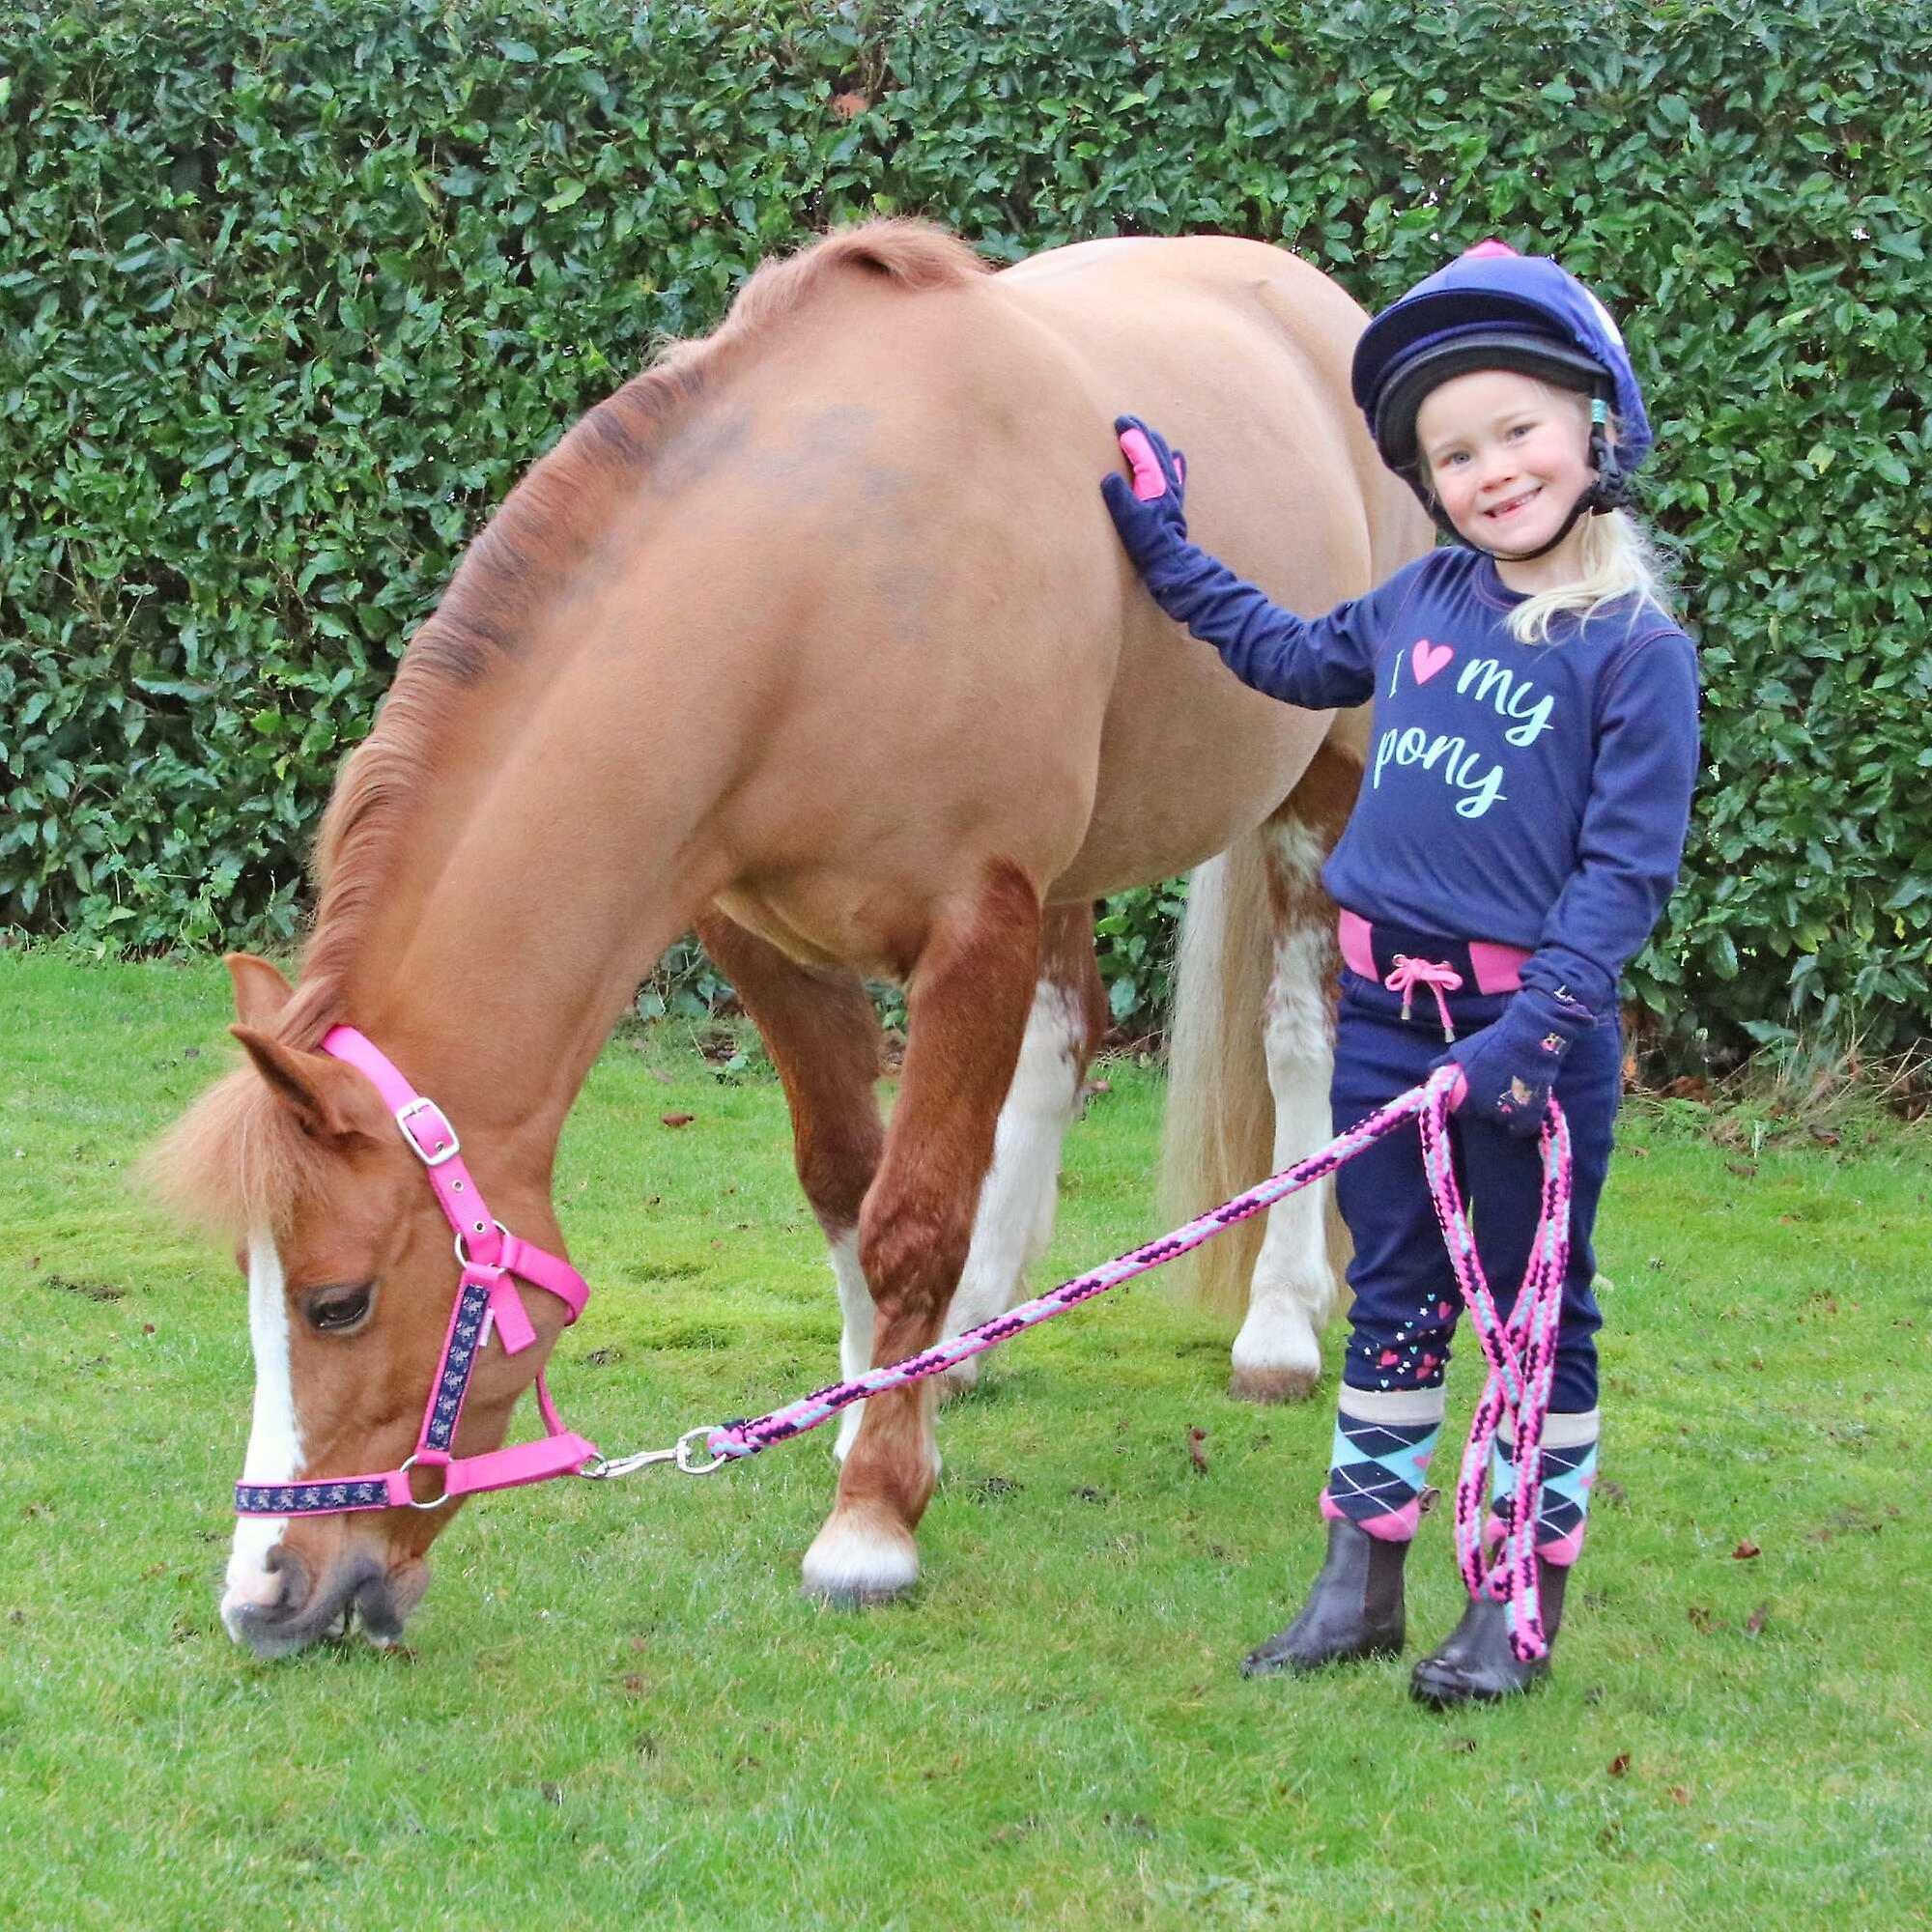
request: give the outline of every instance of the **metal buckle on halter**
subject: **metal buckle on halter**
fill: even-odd
[[[417,1096],[396,1112],[394,1117],[406,1142],[427,1168],[436,1168],[453,1158],[460,1152],[461,1144],[453,1126],[434,1100],[424,1096]],[[433,1114],[446,1134],[447,1144],[433,1153],[425,1150],[408,1125],[412,1117],[422,1112]]]

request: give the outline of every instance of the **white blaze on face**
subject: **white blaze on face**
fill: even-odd
[[[297,1479],[301,1466],[301,1447],[291,1380],[289,1322],[283,1265],[267,1230],[252,1231],[248,1250],[249,1328],[256,1374],[252,1423],[242,1478],[248,1484],[287,1484]],[[269,1571],[266,1559],[287,1529],[288,1518],[238,1517],[221,1608],[224,1621],[239,1641],[235,1618],[245,1605],[272,1604],[280,1598],[280,1578]]]

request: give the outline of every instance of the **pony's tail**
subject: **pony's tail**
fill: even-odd
[[[1179,947],[1169,1043],[1169,1076],[1159,1187],[1163,1227],[1179,1224],[1256,1183],[1272,1170],[1274,1111],[1263,1044],[1264,1009],[1273,957],[1264,831],[1257,829],[1195,870],[1191,877]],[[1182,1260],[1182,1282],[1195,1298],[1236,1320],[1245,1311],[1249,1284],[1264,1235],[1266,1215],[1257,1215],[1219,1235]]]

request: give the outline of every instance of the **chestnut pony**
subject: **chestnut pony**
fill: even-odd
[[[832,1248],[849,1372],[896,1359],[1009,1306],[1051,1227],[1060,1142],[1105,1019],[1090,924],[1095,897],[1201,866],[1184,948],[1174,1103],[1189,1211],[1324,1139],[1330,919],[1315,872],[1353,797],[1361,721],[1295,711],[1247,692],[1143,595],[1099,499],[1118,411],[1145,412],[1197,458],[1193,526],[1212,548],[1295,608],[1325,611],[1425,548],[1428,526],[1378,461],[1348,400],[1348,360],[1363,316],[1320,271],[1262,243],[1208,238],[1086,242],[992,273],[952,236],[892,220],[836,235],[754,274],[712,337],[680,346],[582,418],[510,494],[411,643],[372,734],[345,765],[319,836],[317,918],[295,989],[263,960],[231,959],[242,1065],[179,1122],[156,1157],[163,1185],[243,1244],[257,1382],[246,1480],[266,1484],[395,1467],[411,1448],[450,1313],[458,1270],[437,1199],[368,1077],[316,1048],[337,1022],[359,1028],[453,1123],[491,1210],[526,1242],[561,1252],[550,1183],[561,1124],[606,1036],[666,947],[695,924],[765,1037],[792,1110],[799,1179]],[[426,1549],[453,1509],[242,1520],[222,1605],[230,1632],[267,1655],[294,1649],[360,1614],[372,1635],[393,1637],[427,1584]],[[835,1506],[803,1562],[808,1590],[845,1603],[894,1597],[917,1578],[916,1528],[938,1473],[929,1383],[847,1412]],[[1235,1361],[1237,1394],[1305,1393],[1335,1286],[1321,1205],[1304,1195],[1273,1210]],[[481,1354],[454,1444],[461,1456],[495,1448],[561,1326],[562,1304],[528,1291],[537,1347]],[[865,977],[905,986],[909,1041],[889,1131],[874,1101],[880,1044]]]

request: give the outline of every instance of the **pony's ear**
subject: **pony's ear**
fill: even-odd
[[[230,1028],[273,1094],[293,1111],[304,1130],[318,1137],[339,1142],[355,1138],[380,1138],[387,1116],[373,1084],[362,1074],[330,1055],[295,1049],[249,1026],[238,1024]]]
[[[258,1030],[270,1027],[294,992],[284,976],[268,960],[238,952],[224,956],[224,964],[230,973],[234,992],[237,1021],[242,1026]]]

